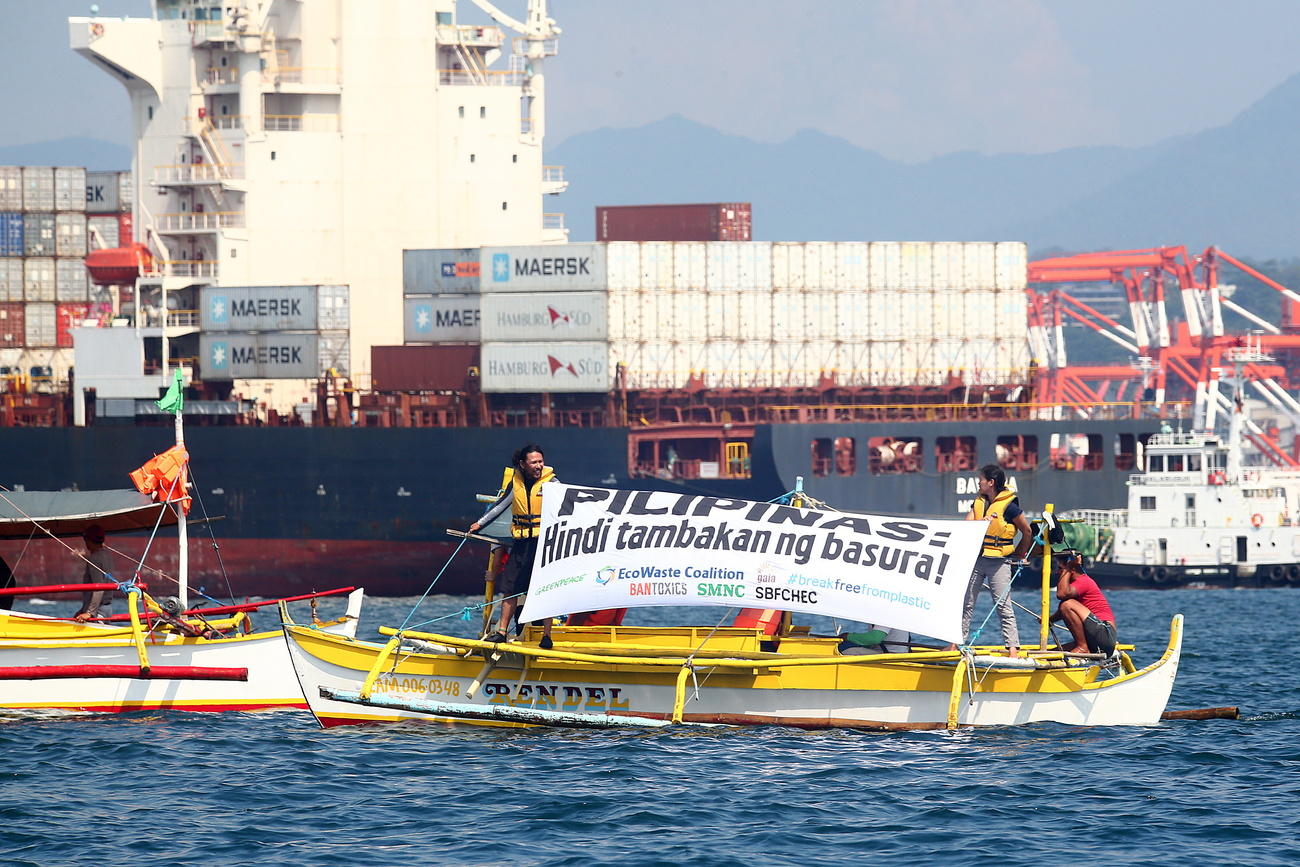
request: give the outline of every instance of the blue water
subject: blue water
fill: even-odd
[[[320,730],[305,712],[212,715],[176,713],[0,720],[0,863],[7,865],[280,864],[364,865],[845,864],[974,864],[1007,865],[1221,863],[1300,864],[1300,696],[1293,653],[1300,591],[1113,591],[1122,640],[1139,643],[1138,662],[1147,662],[1164,647],[1170,613],[1188,615],[1184,658],[1170,708],[1239,705],[1241,721],[1167,722],[1150,729],[1053,726],[914,733],[806,732],[788,729],[621,731],[445,729],[428,725]],[[360,634],[404,620],[413,600],[369,600]],[[433,596],[418,618],[453,613],[474,600]],[[468,634],[473,624],[451,618],[442,630]],[[1036,609],[1033,594],[1017,594],[1017,601]]]

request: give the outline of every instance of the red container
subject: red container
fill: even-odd
[[[119,215],[119,244],[122,246],[129,246],[134,243],[133,230],[133,216],[131,212],[127,211]]]
[[[447,344],[443,345],[378,346],[371,347],[372,379],[372,391],[384,392],[465,391],[470,368],[478,368],[481,349],[478,344]]]
[[[72,348],[73,344],[71,329],[79,327],[90,315],[90,303],[76,302],[74,303],[60,303],[56,305],[56,345],[61,348]]]
[[[751,241],[751,203],[711,203],[707,204],[671,204],[624,206],[600,206],[596,208],[596,239],[601,242],[610,241]]]
[[[0,304],[0,348],[23,348],[26,343],[25,311],[23,302],[5,302]]]

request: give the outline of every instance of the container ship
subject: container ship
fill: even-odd
[[[0,312],[0,363],[8,385],[0,411],[1,484],[10,489],[121,488],[127,472],[172,443],[171,427],[154,405],[167,371],[180,368],[188,385],[186,419],[195,500],[213,535],[192,534],[191,581],[211,595],[274,595],[354,582],[381,596],[422,593],[456,547],[446,532],[472,523],[518,445],[537,441],[563,481],[768,500],[799,484],[837,508],[923,515],[965,514],[981,464],[1002,465],[1027,506],[1117,508],[1148,439],[1171,421],[1194,423],[1189,390],[1151,370],[1118,372],[1105,388],[1072,375],[1060,347],[1060,304],[1044,309],[1028,282],[1036,270],[1021,242],[755,242],[747,203],[599,209],[596,243],[569,243],[563,216],[543,204],[566,188],[564,168],[543,163],[545,62],[557,52],[559,29],[538,0],[518,20],[485,2],[494,23],[461,24],[454,0],[208,3],[156,0],[151,19],[70,18],[70,46],[123,84],[130,98],[137,146],[129,175],[82,175],[86,201],[76,200],[76,169],[11,168],[0,230],[24,239],[0,264],[9,294]],[[23,582],[66,578],[73,558],[54,541],[0,542]],[[455,558],[436,590],[478,590],[485,558],[471,549]],[[1169,356],[1169,336],[1155,327],[1131,338],[1138,355]],[[53,231],[53,257],[26,240]],[[85,247],[57,245],[80,225]],[[1132,263],[1106,265],[1118,281]]]

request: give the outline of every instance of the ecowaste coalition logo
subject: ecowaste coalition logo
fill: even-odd
[[[222,369],[226,368],[229,357],[229,352],[227,343],[223,341],[214,341],[210,347],[210,362],[212,367]]]
[[[509,254],[503,253],[493,254],[492,264],[493,282],[509,282],[510,278],[510,258]]]
[[[222,295],[213,295],[211,298],[210,313],[212,321],[219,324],[226,323],[228,319],[229,306],[227,297]]]
[[[413,328],[416,333],[426,333],[432,330],[433,321],[432,308],[430,304],[418,304],[413,306],[412,311]]]
[[[616,568],[607,566],[599,569],[596,573],[596,582],[603,586],[608,584],[616,575]]]

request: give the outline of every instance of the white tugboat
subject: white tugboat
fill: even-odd
[[[1080,519],[1100,530],[1101,545],[1089,572],[1107,586],[1165,587],[1184,585],[1239,586],[1300,586],[1300,469],[1245,465],[1241,441],[1247,422],[1241,410],[1242,365],[1259,359],[1248,349],[1233,353],[1237,369],[1227,440],[1212,432],[1162,432],[1151,436],[1144,449],[1144,470],[1129,477],[1128,509],[1108,511],[1077,510],[1062,517]],[[1203,430],[1214,430],[1214,408],[1228,400],[1213,393],[1206,399]]]

